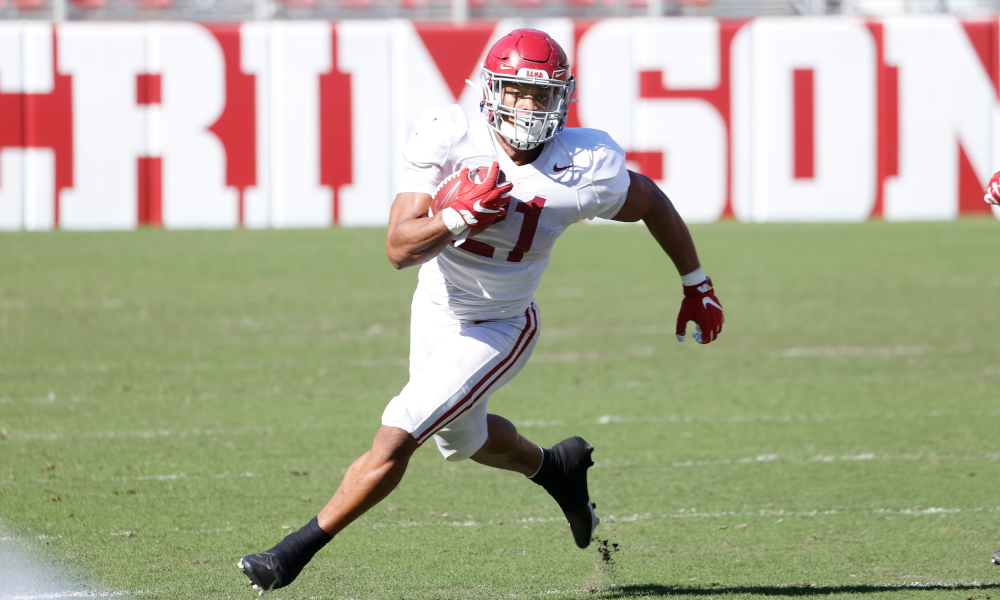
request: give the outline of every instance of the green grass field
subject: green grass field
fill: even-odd
[[[730,222],[692,227],[706,269],[714,278],[727,318],[722,338],[708,347],[677,343],[672,332],[681,289],[674,268],[642,228],[574,226],[560,240],[538,295],[544,329],[532,360],[519,377],[492,397],[490,408],[514,421],[528,437],[546,446],[577,433],[597,446],[590,490],[603,520],[597,534],[620,545],[607,563],[595,549],[577,550],[557,506],[541,489],[515,474],[443,460],[431,443],[417,453],[402,484],[388,499],[335,539],[279,598],[613,598],[639,596],[758,598],[794,595],[978,599],[1000,594],[1000,569],[988,563],[1000,540],[1000,222],[978,218],[948,223],[828,225],[747,225]],[[384,257],[382,230],[3,234],[0,241],[0,583],[0,598],[60,598],[99,592],[141,597],[252,598],[235,564],[241,555],[266,549],[319,512],[350,463],[369,446],[385,405],[407,381],[408,308],[417,270],[395,272]]]

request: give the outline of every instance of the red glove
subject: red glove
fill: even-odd
[[[506,207],[510,200],[509,195],[514,183],[509,182],[496,185],[500,172],[498,163],[494,161],[483,177],[485,168],[478,169],[474,177],[470,177],[468,168],[463,169],[458,178],[458,182],[453,201],[441,211],[445,223],[453,233],[465,229],[464,225],[470,227],[476,226],[483,227],[499,217],[505,215]]]
[[[721,332],[724,320],[722,307],[715,295],[710,278],[706,278],[701,284],[690,286],[684,286],[684,296],[678,317],[676,328],[677,339],[681,342],[685,340],[687,321],[694,321],[696,325],[696,330],[693,336],[698,343],[707,344],[716,339]]]
[[[986,194],[983,199],[989,204],[994,205],[1000,205],[1000,172],[996,172],[992,177],[986,188]]]

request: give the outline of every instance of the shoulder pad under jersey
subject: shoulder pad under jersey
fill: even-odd
[[[469,125],[466,113],[460,105],[439,105],[426,108],[414,125],[404,150],[404,160],[417,165],[431,165],[444,166],[453,146],[466,135]]]

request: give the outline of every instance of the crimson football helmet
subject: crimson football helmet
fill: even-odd
[[[566,124],[568,110],[575,93],[575,84],[566,54],[559,44],[545,32],[531,29],[517,29],[497,41],[488,52],[480,74],[483,99],[480,106],[490,126],[506,139],[515,148],[524,150],[534,148],[559,134]],[[527,85],[532,87],[536,110],[524,110],[503,104],[505,90],[517,90]]]

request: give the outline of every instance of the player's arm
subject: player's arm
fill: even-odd
[[[645,176],[629,171],[630,183],[625,202],[613,220],[625,222],[643,221],[655,239],[671,259],[682,278],[684,294],[676,326],[676,334],[679,341],[685,341],[687,321],[696,322],[695,341],[706,344],[714,340],[721,332],[724,321],[722,307],[715,295],[711,279],[707,277],[701,267],[694,244],[686,225],[668,198],[651,179]]]
[[[427,217],[433,196],[425,193],[408,192],[397,194],[392,205],[387,233],[386,252],[390,261],[396,269],[402,269],[422,264],[437,256],[456,236],[447,227],[440,213],[432,217]]]
[[[465,231],[473,226],[486,227],[506,211],[505,207],[513,184],[509,182],[497,184],[501,174],[498,163],[494,161],[489,168],[479,167],[472,175],[469,168],[465,168],[453,177],[446,180],[436,193],[453,198],[445,208],[438,210],[433,216],[422,218],[429,213],[433,197],[425,193],[399,193],[394,201],[390,214],[390,220],[387,236],[387,255],[394,266],[399,269],[422,264],[437,255],[459,234],[470,235]]]
[[[658,243],[673,261],[680,275],[686,275],[701,267],[694,244],[686,225],[670,201],[654,182],[644,175],[629,171],[630,183],[625,202],[613,220],[624,222],[635,222],[642,220]]]

